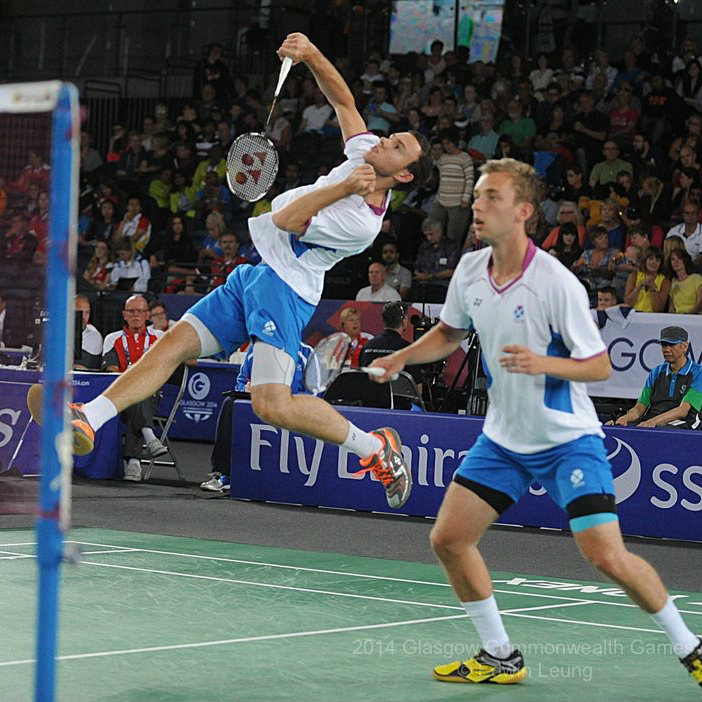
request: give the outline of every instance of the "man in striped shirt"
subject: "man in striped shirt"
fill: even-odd
[[[472,158],[458,148],[459,134],[456,128],[448,128],[440,133],[440,139],[445,152],[438,161],[439,175],[440,180],[432,217],[442,223],[447,239],[460,248],[465,237],[470,220],[470,207],[474,182],[474,170]]]

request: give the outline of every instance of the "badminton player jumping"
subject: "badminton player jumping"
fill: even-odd
[[[427,139],[415,132],[397,133],[382,139],[368,132],[346,83],[336,69],[304,35],[297,32],[286,37],[277,54],[306,64],[335,111],[345,140],[346,161],[311,185],[299,187],[277,196],[272,203],[272,212],[249,220],[250,233],[264,263],[257,266],[239,265],[225,283],[194,305],[154,348],[123,374],[99,397],[82,406],[72,405],[75,449],[81,452],[92,450],[94,432],[122,410],[157,391],[180,363],[192,358],[209,356],[223,349],[228,354],[249,338],[254,342],[251,393],[253,409],[265,422],[342,446],[360,457],[363,471],[372,471],[384,486],[390,507],[401,508],[411,493],[411,474],[402,457],[400,440],[394,431],[386,427],[370,433],[359,430],[323,400],[309,395],[292,395],[290,387],[302,333],[322,295],[324,272],[345,257],[363,252],[378,235],[392,188],[408,188],[427,180],[432,164]],[[34,416],[40,413],[27,397]]]

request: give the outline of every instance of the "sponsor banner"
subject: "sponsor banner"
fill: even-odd
[[[679,326],[687,330],[690,343],[689,355],[697,363],[702,363],[702,315],[682,315],[646,313],[634,313],[625,328],[615,319],[607,319],[600,332],[609,352],[613,372],[607,381],[588,384],[588,392],[591,396],[635,399],[639,397],[648,375],[653,368],[663,362],[659,341],[661,329],[667,326]]]
[[[38,474],[40,470],[40,429],[31,419],[25,398],[29,387],[40,380],[41,372],[0,368],[0,472],[14,468],[25,474]],[[111,478],[121,474],[121,435],[118,419],[113,419],[101,428],[96,437],[95,449],[88,455],[74,458],[74,470],[82,476],[92,478]],[[73,373],[72,378],[75,402],[87,402],[100,394],[114,379],[114,374]]]
[[[357,478],[353,474],[360,469],[357,457],[344,449],[268,425],[254,415],[248,402],[236,401],[233,414],[232,477],[231,497],[368,511],[393,512],[387,504],[382,486],[370,473]],[[613,469],[620,521],[624,534],[702,541],[702,432],[607,427],[605,443]],[[435,518],[445,490],[461,460],[482,430],[482,418],[341,407],[340,411],[354,424],[366,430],[389,424],[398,430],[403,440],[403,453],[412,470],[414,485],[412,493],[401,513]],[[522,500],[502,515],[500,523],[537,527],[568,528],[566,517],[539,485],[535,483]]]

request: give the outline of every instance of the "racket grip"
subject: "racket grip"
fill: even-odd
[[[378,367],[365,367],[361,370],[363,370],[369,375],[375,377],[381,377],[386,373],[385,369]],[[393,373],[390,378],[391,381],[397,380],[399,377],[399,373]]]
[[[277,85],[275,90],[274,97],[278,97],[284,82],[292,66],[292,57],[285,57],[282,61]]]

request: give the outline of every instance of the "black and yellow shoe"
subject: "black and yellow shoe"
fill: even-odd
[[[680,659],[682,664],[683,664],[698,685],[702,686],[702,639],[699,639],[699,644],[693,651],[684,658]]]
[[[500,659],[493,656],[481,649],[476,656],[464,661],[456,661],[435,667],[432,675],[438,680],[447,682],[468,683],[484,683],[513,684],[523,681],[528,675],[522,654],[516,648],[507,659]]]

